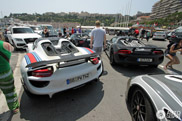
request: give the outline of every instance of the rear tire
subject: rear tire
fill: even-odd
[[[114,59],[114,55],[112,50],[110,53],[110,64],[112,65],[116,65],[116,63]]]
[[[147,94],[141,89],[140,88],[136,88],[133,93],[131,99],[130,107],[131,111],[132,119],[134,121],[156,121],[157,119],[154,111],[150,101]]]

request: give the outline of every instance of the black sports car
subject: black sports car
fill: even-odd
[[[162,50],[163,49],[155,46],[145,44],[139,40],[133,37],[125,36],[116,36],[118,37],[113,37],[111,40],[107,41],[107,47],[106,52],[110,59],[110,63],[113,65],[117,63],[117,64],[130,65],[149,65],[152,67],[156,67],[161,63],[162,63],[164,58],[164,54]]]
[[[88,34],[81,34],[79,33],[77,34],[78,33],[71,35],[70,40],[74,45],[82,47],[90,47],[90,38]]]

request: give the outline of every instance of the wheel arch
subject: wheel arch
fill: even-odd
[[[141,85],[135,84],[131,86],[128,91],[127,95],[127,99],[126,100],[127,106],[130,112],[131,107],[130,106],[131,102],[132,94],[135,90],[135,89],[139,88],[140,89],[145,93],[147,97],[146,97],[149,101],[151,105],[154,112],[158,111],[157,110],[157,109],[150,96],[149,97],[150,94],[145,90],[147,89],[144,89]]]

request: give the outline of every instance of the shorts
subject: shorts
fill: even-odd
[[[166,50],[165,51],[165,56],[169,55],[174,56],[176,56],[176,53],[170,53],[168,49]]]
[[[93,49],[97,54],[101,55],[102,53],[102,48],[104,47],[93,47]]]

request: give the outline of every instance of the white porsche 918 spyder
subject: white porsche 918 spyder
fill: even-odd
[[[38,39],[33,43],[27,45],[27,52],[28,52],[24,57],[21,64],[21,68],[22,82],[25,92],[29,95],[47,95],[51,98],[53,94],[82,85],[86,83],[99,78],[103,72],[102,63],[98,55],[92,50],[88,48],[77,47],[67,40],[55,37],[53,38],[42,38]]]

